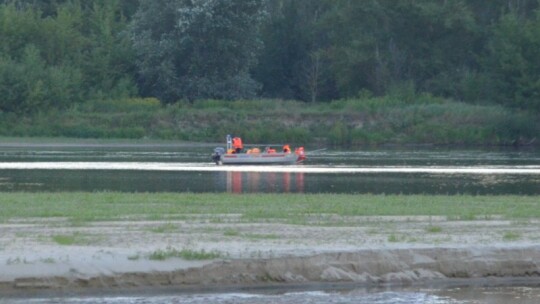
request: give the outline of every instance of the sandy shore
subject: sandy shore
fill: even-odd
[[[267,222],[263,223],[244,223],[240,217],[228,215],[220,217],[213,215],[207,218],[199,216],[179,221],[142,221],[134,219],[112,222],[72,223],[61,219],[49,220],[23,219],[0,223],[0,295],[10,295],[49,292],[83,292],[87,290],[117,290],[145,288],[212,288],[226,286],[251,286],[287,284],[354,283],[363,286],[390,284],[404,285],[430,283],[454,279],[527,278],[534,280],[540,279],[540,224],[537,220],[511,221],[496,219],[461,221],[430,217],[381,217],[335,218],[330,226],[326,220],[324,227],[315,223],[309,226]],[[152,253],[173,251],[218,252],[221,257],[211,260],[187,260],[175,257],[158,260],[152,259]]]

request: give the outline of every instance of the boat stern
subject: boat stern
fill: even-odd
[[[216,147],[211,157],[212,157],[212,161],[216,163],[217,165],[221,165],[222,163],[222,155],[226,154],[225,153],[225,149],[221,147]]]

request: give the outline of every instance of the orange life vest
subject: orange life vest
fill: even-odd
[[[244,145],[242,143],[242,139],[240,137],[236,137],[234,138],[233,139],[233,148],[238,149],[244,149]]]

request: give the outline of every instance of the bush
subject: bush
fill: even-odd
[[[120,98],[122,99],[117,99],[97,100],[89,102],[84,106],[88,109],[87,111],[107,113],[116,112],[125,112],[148,111],[154,111],[160,108],[161,104],[159,100],[155,98]]]
[[[243,137],[247,143],[259,144],[272,143],[307,144],[324,141],[330,146],[373,145],[387,143],[401,144],[412,143],[453,144],[516,144],[527,143],[540,133],[539,121],[534,115],[498,106],[483,106],[461,103],[420,94],[414,104],[405,104],[392,97],[341,100],[331,103],[304,103],[278,100],[248,101],[226,101],[208,100],[191,104],[161,105],[156,98],[127,98],[92,101],[65,109],[60,109],[22,115],[14,113],[0,112],[0,134],[6,136],[54,136],[92,138],[152,138],[209,142],[223,142],[226,134],[235,134]]]
[[[64,108],[72,103],[80,101],[78,90],[81,84],[81,77],[80,73],[77,69],[58,66],[46,66],[37,49],[34,46],[30,45],[24,49],[24,53],[20,61],[16,61],[6,58],[0,57],[0,91],[2,95],[0,99],[0,110],[8,112],[25,113],[31,113],[53,108]]]
[[[328,136],[329,144],[335,146],[346,146],[350,145],[351,141],[351,139],[349,131],[347,126],[343,122],[339,121],[337,121],[330,130],[328,134]]]

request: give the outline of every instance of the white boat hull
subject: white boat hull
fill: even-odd
[[[256,153],[252,154],[240,153],[238,154],[227,154],[221,155],[221,163],[224,164],[292,164],[303,161],[298,155],[292,153]]]
[[[289,145],[283,145],[283,151],[278,152],[274,149],[268,147],[262,152],[257,148],[247,150],[247,153],[243,152],[244,150],[241,138],[227,135],[227,144],[226,148],[220,147],[216,147],[212,155],[212,159],[217,165],[224,164],[292,164],[299,163],[305,160],[304,148],[302,147],[295,149],[293,153]],[[233,153],[237,151],[240,153]]]

